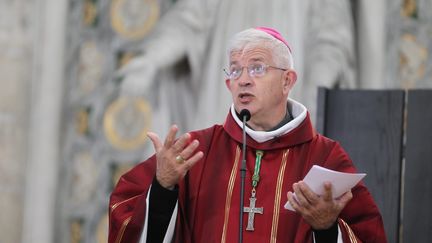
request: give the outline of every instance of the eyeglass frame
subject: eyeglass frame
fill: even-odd
[[[239,69],[240,71],[237,78],[233,78],[231,77],[232,73],[229,73],[225,67],[223,70],[229,79],[232,80],[237,80],[241,77],[244,68],[247,68],[247,72],[249,76],[249,77],[253,78],[266,76],[264,75],[267,74],[267,70],[268,68],[272,68],[284,71],[285,71],[289,70],[287,68],[283,68],[277,67],[270,65],[262,63],[258,64],[260,65],[264,68],[263,73],[258,75],[254,74],[252,68],[253,65],[257,65],[257,63],[253,63],[246,66],[242,66],[238,68],[241,68]]]

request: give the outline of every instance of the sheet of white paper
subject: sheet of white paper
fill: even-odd
[[[322,195],[324,192],[324,182],[330,182],[332,185],[333,198],[337,198],[349,190],[357,184],[367,174],[363,173],[345,173],[332,170],[317,165],[313,165],[313,166],[307,174],[303,180],[311,189],[314,192],[319,195]],[[295,211],[291,206],[289,202],[287,202],[284,207],[292,211]]]

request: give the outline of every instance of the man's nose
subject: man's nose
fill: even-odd
[[[240,76],[237,81],[240,86],[246,86],[251,85],[252,81],[252,79],[249,74],[247,68],[244,67],[240,75]]]

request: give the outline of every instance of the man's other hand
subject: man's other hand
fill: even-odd
[[[295,193],[295,197],[293,192],[288,192],[287,196],[290,204],[311,226],[315,230],[321,230],[330,228],[336,221],[340,213],[348,202],[353,198],[351,191],[346,192],[338,198],[333,199],[332,194],[332,185],[328,182],[324,183],[324,187],[325,191],[323,195],[317,195],[302,181],[298,182],[293,184],[293,189]]]

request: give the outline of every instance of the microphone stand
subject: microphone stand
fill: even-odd
[[[242,160],[240,172],[241,172],[241,182],[240,195],[240,199],[239,228],[239,243],[243,243],[243,218],[244,198],[244,188],[246,172],[246,136],[245,127],[246,121],[248,117],[245,115],[242,116],[243,122],[243,134],[242,155]]]

